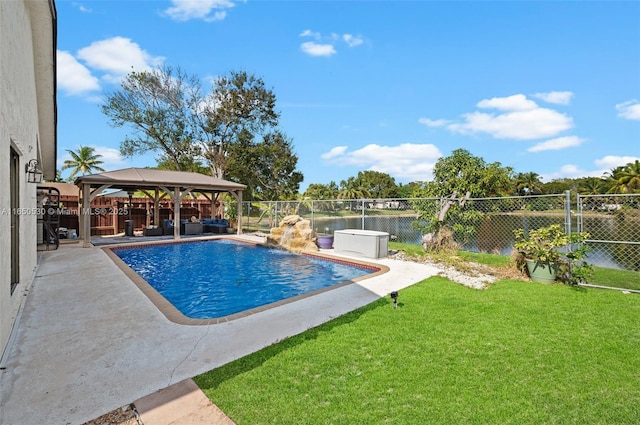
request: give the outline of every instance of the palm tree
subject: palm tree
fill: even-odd
[[[357,199],[370,197],[370,194],[368,190],[359,184],[354,177],[349,177],[347,181],[341,181],[340,185],[340,189],[337,195],[337,199]]]
[[[603,193],[603,181],[601,178],[593,177],[588,177],[584,179],[579,183],[579,190],[581,194],[588,195],[597,195]]]
[[[612,168],[609,172],[605,172],[605,176],[608,187],[607,193],[624,193],[624,185],[622,182],[622,174],[625,168],[624,166],[617,166],[619,167]]]
[[[95,148],[81,145],[77,152],[70,150],[65,150],[71,155],[72,159],[64,161],[61,170],[73,169],[68,178],[70,179],[80,172],[83,175],[97,171],[104,172],[105,170],[100,166],[104,162],[98,159],[103,156],[99,154],[95,154]]]
[[[515,179],[516,188],[516,192],[520,195],[529,195],[538,194],[542,192],[542,183],[538,174],[534,172],[530,172],[526,173],[518,173]]]
[[[640,193],[640,161],[635,159],[635,162],[631,162],[626,165],[620,174],[619,182],[622,186],[621,191],[623,193]]]

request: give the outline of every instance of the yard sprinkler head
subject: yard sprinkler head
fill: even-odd
[[[392,298],[394,305],[394,309],[397,309],[397,303],[398,293],[397,291],[393,291],[390,293],[390,297]]]

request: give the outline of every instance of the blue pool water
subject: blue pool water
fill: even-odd
[[[371,269],[341,264],[312,257],[293,254],[286,251],[256,246],[228,240],[206,241],[160,245],[135,248],[119,248],[112,251],[187,317],[198,319],[209,319],[222,317],[327,287],[371,273]]]

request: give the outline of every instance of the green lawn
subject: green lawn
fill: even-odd
[[[435,276],[401,291],[398,310],[393,309],[390,299],[384,298],[363,308],[195,378],[208,396],[238,424],[510,424],[638,424],[640,418],[640,296],[621,292],[504,280],[485,290],[474,290]]]

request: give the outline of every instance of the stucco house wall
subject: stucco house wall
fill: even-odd
[[[0,353],[4,352],[17,314],[25,297],[25,293],[32,281],[37,264],[36,229],[36,184],[27,182],[26,165],[31,159],[36,159],[46,178],[55,178],[56,143],[55,51],[56,27],[55,5],[53,0],[1,0],[0,5]],[[17,247],[19,278],[16,285],[12,285],[12,250]],[[15,184],[11,184],[11,151],[18,154],[18,165],[14,177]],[[16,244],[12,244],[12,214],[17,218]],[[18,209],[11,209],[11,195],[12,187],[16,189]]]

